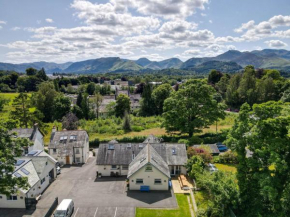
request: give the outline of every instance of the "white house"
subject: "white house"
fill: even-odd
[[[10,133],[15,133],[16,135],[14,136],[21,138],[28,138],[33,144],[32,146],[24,148],[23,155],[27,154],[31,151],[36,150],[44,150],[44,142],[43,137],[44,139],[44,134],[40,131],[37,124],[35,124],[33,128],[16,128],[11,130]]]
[[[98,151],[96,165],[97,163],[97,172],[103,176],[112,176],[116,175],[121,176],[127,176],[127,178],[131,179],[130,184],[130,189],[136,189],[136,184],[140,184],[142,178],[144,183],[151,182],[150,187],[151,190],[164,190],[165,186],[168,188],[168,180],[170,176],[175,176],[181,174],[186,174],[185,164],[187,163],[187,156],[185,144],[161,143],[160,140],[153,136],[149,136],[143,143],[119,143],[115,140],[110,141],[108,144],[100,144]],[[163,185],[166,179],[167,185],[156,187],[154,184],[156,178],[156,182],[162,181]],[[146,171],[146,166],[151,166],[152,170],[149,174]],[[150,181],[145,179],[150,173]],[[141,159],[146,159],[140,163]],[[153,161],[157,159],[157,162]]]
[[[51,137],[50,143],[48,149],[49,147],[49,154],[54,158],[61,164],[77,164],[86,163],[89,157],[89,138],[87,132],[83,130],[64,130],[62,131],[53,131]]]
[[[34,199],[40,195],[49,185],[52,178],[55,178],[56,174],[55,168],[55,164],[50,157],[44,156],[26,156],[24,157],[16,158],[17,162],[15,164],[15,169],[13,173],[13,177],[27,177],[28,179],[29,189],[18,189],[17,193],[9,196],[3,195],[0,194],[0,208],[26,208],[27,204],[27,200]]]

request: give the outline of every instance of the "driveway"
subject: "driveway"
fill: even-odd
[[[42,196],[41,200],[37,203],[37,209],[33,215],[34,216],[39,216],[43,211],[48,209],[56,197],[58,197],[60,203],[63,199],[69,198],[73,199],[75,204],[75,210],[73,216],[74,217],[135,217],[135,207],[160,208],[176,208],[177,204],[175,196],[171,191],[151,192],[127,191],[125,181],[126,177],[113,178],[111,177],[104,177],[96,179],[96,157],[91,157],[86,164],[79,166],[70,166],[62,168],[61,174],[48,188]]]

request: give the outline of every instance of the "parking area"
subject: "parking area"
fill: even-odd
[[[176,208],[177,204],[176,199],[172,191],[156,192],[151,192],[127,191],[126,185],[125,181],[126,177],[120,177],[116,178],[110,177],[103,177],[96,180],[96,158],[92,156],[85,165],[77,166],[64,167],[61,174],[49,187],[44,193],[37,205],[37,209],[31,216],[39,216],[47,210],[48,210],[55,198],[58,197],[60,203],[64,199],[73,199],[75,204],[75,209],[72,217],[135,217],[135,207],[158,208]]]

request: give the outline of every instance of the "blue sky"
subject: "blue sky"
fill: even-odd
[[[77,61],[102,57],[116,56],[129,59],[136,59],[143,57],[153,60],[161,60],[173,57],[177,57],[184,60],[194,57],[214,56],[231,49],[236,49],[242,51],[248,51],[267,48],[280,49],[290,49],[290,5],[289,0],[245,0],[241,1],[227,0],[93,0],[23,0],[19,1],[13,0],[0,0],[0,62],[8,62],[15,63],[39,61],[65,62],[70,61]]]

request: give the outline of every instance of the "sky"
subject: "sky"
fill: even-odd
[[[0,62],[18,63],[42,61],[62,63],[72,61],[79,61],[104,57],[118,57],[135,60],[143,57],[157,61],[175,57],[184,61],[193,57],[215,56],[229,50],[249,51],[269,48],[274,49],[290,49],[290,0],[161,0],[20,0],[0,0]]]

